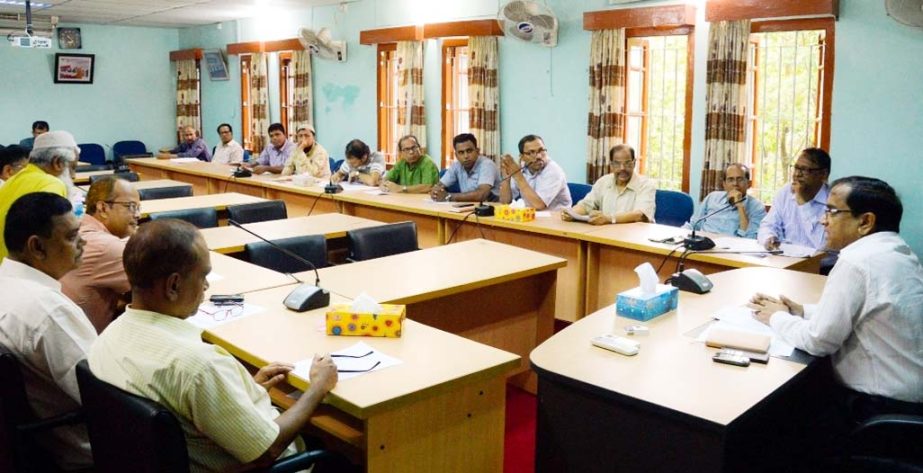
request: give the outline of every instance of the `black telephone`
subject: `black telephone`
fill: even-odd
[[[697,294],[703,294],[709,292],[713,287],[713,283],[702,273],[695,269],[688,269],[681,272],[673,274],[669,279],[669,283],[680,290],[690,292]]]

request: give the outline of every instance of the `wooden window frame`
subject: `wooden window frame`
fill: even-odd
[[[390,99],[388,95],[390,84],[388,60],[383,61],[382,56],[396,51],[396,43],[378,43],[376,55],[377,87],[378,143],[378,149],[384,153],[386,157],[386,163],[393,164],[397,159],[397,150],[392,153],[387,152],[397,145],[389,142],[392,132],[392,126],[396,126],[396,124],[391,124],[390,113],[383,113],[386,107],[384,103]],[[392,155],[393,160],[389,160],[389,155]]]
[[[279,69],[279,88],[280,110],[280,122],[285,127],[287,135],[292,139],[295,135],[295,130],[290,129],[290,118],[293,105],[290,100],[290,94],[289,79],[294,74],[291,68],[293,55],[291,51],[282,51],[278,53]]]
[[[442,127],[442,152],[440,167],[444,169],[451,163],[454,150],[452,144],[455,135],[454,130],[455,126],[454,119],[454,115],[448,108],[448,104],[451,99],[456,96],[456,85],[453,74],[453,68],[449,65],[447,60],[450,54],[455,57],[453,52],[455,48],[464,47],[468,46],[468,38],[447,38],[442,41],[442,105],[441,109]]]
[[[253,153],[249,124],[250,120],[250,82],[249,77],[252,58],[252,54],[239,54],[240,68],[241,98],[241,144],[244,149]]]

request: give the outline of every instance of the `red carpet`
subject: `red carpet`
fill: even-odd
[[[536,424],[536,397],[531,394],[511,385],[507,385],[506,404],[506,418],[504,464],[504,473],[534,473],[535,434]]]

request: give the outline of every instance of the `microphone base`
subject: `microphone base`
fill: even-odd
[[[287,308],[297,312],[303,312],[329,306],[330,304],[330,292],[319,287],[308,284],[301,284],[292,291],[285,299],[283,303]]]
[[[711,249],[716,246],[714,241],[707,237],[701,236],[689,236],[684,239],[683,245],[687,249],[693,251],[702,251]]]
[[[343,192],[343,188],[339,184],[335,184],[331,183],[324,187],[324,192],[328,194],[334,194],[338,193]]]
[[[233,172],[232,176],[236,178],[242,178],[251,177],[253,173],[249,170],[244,168],[239,167]]]
[[[475,209],[475,214],[479,217],[487,217],[495,215],[495,209],[493,206],[485,204],[479,204]]]

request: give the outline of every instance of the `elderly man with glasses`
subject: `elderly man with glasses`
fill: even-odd
[[[425,153],[414,135],[406,135],[399,139],[398,144],[400,159],[391,170],[386,173],[380,187],[384,192],[417,193],[429,193],[434,185],[439,181],[439,170],[430,156]]]
[[[819,148],[807,148],[801,152],[792,167],[792,181],[781,189],[775,196],[770,211],[761,224],[757,238],[760,244],[771,250],[777,249],[781,243],[790,243],[819,250],[825,249],[826,239],[821,219],[825,209],[830,190],[827,181],[830,173],[831,159],[827,152]]]
[[[613,147],[609,153],[612,172],[600,178],[594,185],[586,197],[574,206],[571,213],[589,216],[588,223],[595,225],[640,222],[654,222],[656,185],[651,179],[634,172],[636,160],[633,148],[627,145],[621,144]],[[569,212],[562,212],[561,216],[566,222],[575,219]]]
[[[684,228],[691,229],[693,224],[705,216],[709,217],[697,225],[697,229],[709,232],[731,235],[746,238],[756,238],[760,224],[766,215],[764,205],[757,199],[748,197],[747,192],[750,186],[750,170],[746,165],[738,163],[732,163],[725,168],[724,191],[715,191],[707,195]]]
[[[508,154],[504,154],[501,159],[501,169],[500,202],[509,204],[515,199],[521,199],[526,206],[541,210],[560,210],[571,206],[572,200],[563,169],[556,163],[552,161],[541,137],[531,134],[520,139],[518,146],[520,154],[519,164]]]

